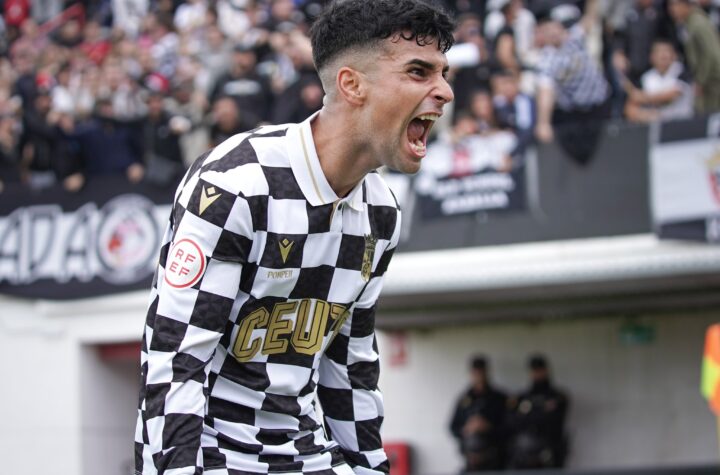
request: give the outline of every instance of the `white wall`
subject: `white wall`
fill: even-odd
[[[652,344],[629,346],[621,342],[619,331],[623,321],[617,318],[545,321],[541,323],[499,323],[407,332],[407,365],[392,367],[384,357],[380,383],[386,402],[385,441],[408,441],[415,450],[416,474],[452,474],[461,467],[461,461],[447,427],[458,394],[467,384],[467,361],[474,352],[482,352],[491,358],[492,376],[497,386],[509,392],[521,390],[526,384],[525,360],[529,352],[540,351],[549,357],[557,385],[567,391],[573,401],[569,421],[573,452],[568,465],[578,468],[600,468],[717,463],[716,423],[699,393],[701,361],[706,326],[720,320],[720,314],[657,316],[642,319],[656,328],[655,340]],[[395,349],[388,335],[381,335],[380,351],[389,355]]]
[[[116,459],[122,459],[125,467],[132,456],[132,433],[120,412],[136,405],[138,384],[127,365],[107,364],[98,360],[93,344],[139,340],[142,330],[146,292],[115,297],[62,304],[53,304],[0,297],[0,372],[3,382],[0,394],[0,452],[3,472],[18,475],[113,475],[121,473],[105,464],[99,472],[95,461],[103,456],[103,451],[117,452],[105,461],[115,463]]]
[[[380,336],[383,364],[381,382],[386,401],[385,441],[408,441],[416,449],[418,475],[442,475],[455,473],[461,463],[446,427],[457,395],[466,384],[467,359],[478,350],[490,356],[496,385],[513,392],[525,386],[525,356],[531,351],[543,351],[552,360],[556,382],[570,393],[573,403],[570,419],[573,440],[572,467],[590,468],[716,463],[715,422],[698,392],[704,328],[720,318],[720,311],[713,314],[658,316],[643,319],[655,327],[656,341],[646,346],[626,346],[619,339],[620,318],[603,318],[546,321],[539,323],[498,323],[408,332],[406,366],[390,366],[387,359],[393,348],[387,333]],[[95,344],[139,340],[144,319],[146,292],[116,297],[64,304],[29,303],[0,297],[0,373],[3,377],[3,389],[0,393],[0,452],[3,456],[3,472],[18,475],[114,475],[126,467],[132,456],[132,430],[138,385],[133,365],[107,363],[98,359]]]
[[[137,362],[129,361],[103,361],[96,346],[87,345],[82,348],[81,361],[82,374],[80,379],[81,389],[80,400],[82,404],[81,415],[81,447],[83,474],[128,475],[134,470],[133,445],[139,388],[139,354]]]

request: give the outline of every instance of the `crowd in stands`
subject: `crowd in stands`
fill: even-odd
[[[322,106],[323,92],[313,66],[307,28],[330,0],[3,0],[0,42],[0,191],[4,183],[21,182],[36,190],[57,184],[77,192],[93,175],[124,174],[131,183],[172,184],[194,158],[231,135],[265,123],[299,122]],[[720,1],[714,0],[434,0],[457,14],[457,44],[447,53],[456,100],[437,132],[438,142],[454,147],[467,139],[512,133],[514,141],[498,141],[499,158],[483,158],[499,170],[508,170],[522,163],[523,152],[531,143],[557,140],[570,155],[583,162],[591,156],[600,128],[589,125],[614,117],[640,122],[677,119],[720,110]],[[473,169],[466,153],[456,153],[447,173],[461,175]]]

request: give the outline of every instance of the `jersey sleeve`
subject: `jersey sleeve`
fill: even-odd
[[[209,366],[219,341],[226,329],[240,283],[242,270],[252,243],[252,219],[247,201],[236,193],[229,192],[201,175],[189,180],[178,193],[160,256],[149,307],[142,350],[142,384],[138,423],[135,439],[137,455],[136,472],[144,474],[188,475],[202,473],[201,437],[205,413]]]
[[[382,254],[366,288],[351,310],[351,314],[321,359],[318,389],[318,395],[324,414],[325,425],[329,436],[338,443],[346,461],[357,475],[375,475],[389,473],[389,463],[383,447],[380,431],[384,416],[383,398],[378,386],[380,366],[375,327],[376,302],[381,290],[383,277],[398,243],[400,232],[400,213],[398,209],[394,231],[389,244]]]

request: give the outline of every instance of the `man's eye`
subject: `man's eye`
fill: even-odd
[[[426,75],[425,70],[424,70],[420,68],[414,68],[409,71],[410,73],[411,74],[416,76],[423,77]]]

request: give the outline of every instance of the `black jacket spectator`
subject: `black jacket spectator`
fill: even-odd
[[[73,136],[78,145],[82,168],[88,176],[109,175],[118,174],[122,175],[126,173],[129,167],[135,164],[141,164],[143,151],[141,134],[138,124],[119,121],[114,119],[111,112],[103,111],[103,108],[112,107],[105,101],[100,104],[100,113],[96,115],[87,122],[79,126]]]
[[[269,121],[272,104],[272,92],[269,82],[255,71],[257,59],[256,54],[253,50],[237,46],[232,57],[232,63],[229,71],[219,77],[211,93],[210,97],[212,102],[223,96],[232,97],[238,105],[242,114],[251,122],[253,127],[259,125],[262,121]]]

